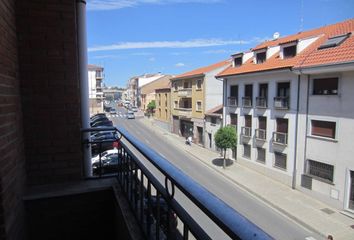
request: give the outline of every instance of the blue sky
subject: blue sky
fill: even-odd
[[[342,21],[354,17],[354,0],[211,0],[88,0],[87,10],[88,58],[89,64],[96,64],[104,67],[105,76],[104,83],[109,86],[126,86],[127,81],[130,77],[143,74],[160,72],[175,75],[217,62],[228,58],[231,54],[249,49],[263,41],[271,38],[274,32],[279,32],[281,37],[298,32]]]

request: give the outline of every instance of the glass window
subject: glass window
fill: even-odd
[[[243,65],[242,64],[242,57],[236,57],[238,58],[234,58],[234,63],[235,67]]]
[[[196,88],[199,89],[203,88],[202,87],[202,80],[197,80]]]
[[[201,101],[197,101],[197,105],[196,110],[198,111],[202,111],[202,102]]]
[[[261,53],[257,53],[256,56],[256,63],[258,64],[262,63],[266,61],[266,52],[259,52]]]
[[[338,93],[338,78],[319,78],[317,79],[313,79],[313,94],[316,95],[337,95]]]
[[[251,156],[251,146],[248,144],[243,144],[244,150],[243,156],[247,158],[250,158]]]
[[[334,139],[335,137],[336,124],[335,122],[321,121],[315,120],[311,120],[311,135],[317,136],[326,137]]]
[[[283,50],[283,57],[284,59],[294,57],[296,54],[297,49],[296,45],[294,45],[292,46],[284,47]]]
[[[332,182],[333,182],[334,168],[334,166],[320,162],[315,161],[311,160],[307,160],[307,174]]]

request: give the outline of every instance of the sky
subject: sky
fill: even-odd
[[[246,51],[264,41],[271,39],[275,32],[280,33],[280,37],[354,18],[354,0],[87,0],[87,27],[88,63],[103,66],[105,75],[104,84],[108,86],[115,86],[126,87],[129,78],[147,73],[159,73],[177,75],[201,67],[206,66],[230,58],[230,55],[242,51]]]

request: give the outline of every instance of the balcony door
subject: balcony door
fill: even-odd
[[[286,83],[278,83],[278,87],[277,91],[278,97],[289,97],[290,95],[290,83],[288,82],[284,82]]]
[[[277,118],[276,120],[277,126],[277,132],[282,133],[288,133],[288,119],[281,118]]]

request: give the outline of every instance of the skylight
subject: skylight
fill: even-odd
[[[328,38],[326,42],[321,45],[318,49],[321,49],[334,47],[338,46],[348,38],[350,34],[344,34],[346,35],[333,36],[335,37]]]

